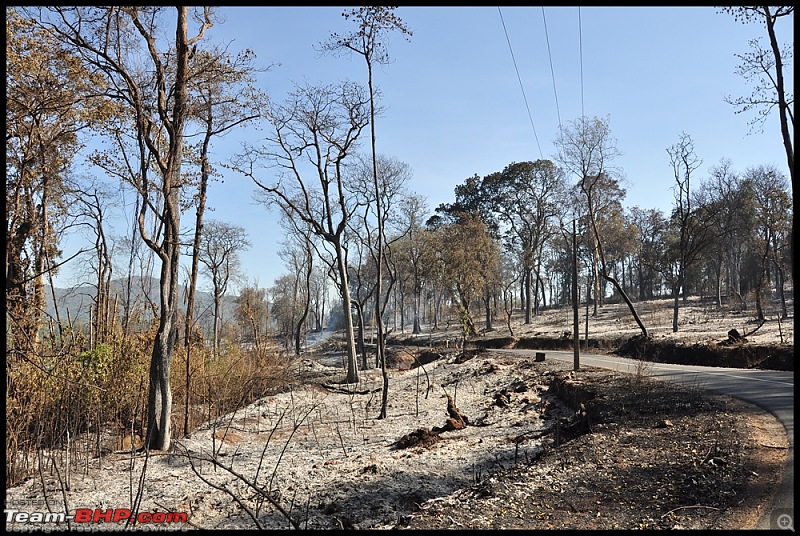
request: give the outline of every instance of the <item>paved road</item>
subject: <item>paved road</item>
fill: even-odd
[[[764,515],[757,528],[762,529],[772,529],[781,528],[794,530],[794,504],[793,500],[794,470],[794,371],[775,371],[678,365],[647,362],[647,375],[661,379],[700,387],[739,398],[756,405],[773,414],[784,426],[788,435],[789,449],[785,475],[772,505]],[[592,366],[633,373],[642,365],[641,361],[609,355],[581,353],[578,360],[581,366]],[[556,359],[574,363],[574,352],[547,350],[545,359]],[[499,350],[506,352],[520,352],[533,354],[536,350]]]

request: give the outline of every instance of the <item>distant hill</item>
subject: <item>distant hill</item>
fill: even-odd
[[[149,322],[153,315],[149,312],[154,309],[150,304],[155,304],[156,312],[160,302],[159,283],[157,278],[132,277],[130,285],[130,298],[127,289],[128,283],[127,279],[116,279],[111,281],[112,295],[112,306],[116,295],[117,314],[123,316],[125,304],[129,303],[132,311],[140,311],[142,322]],[[72,321],[77,324],[88,323],[96,295],[95,285],[85,283],[71,288],[63,288],[55,287],[55,301],[62,322]],[[195,314],[202,328],[210,328],[213,321],[213,296],[211,292],[198,290],[195,300]],[[236,295],[229,294],[223,299],[222,310],[222,319],[232,319],[234,314]],[[51,288],[46,285],[46,313],[52,317],[57,316]],[[188,296],[187,287],[181,285],[178,292],[181,297],[180,310],[185,313]]]

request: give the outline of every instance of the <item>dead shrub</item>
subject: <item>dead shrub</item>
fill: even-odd
[[[146,398],[154,329],[131,336],[114,333],[103,343],[82,351],[74,345],[48,355],[44,352],[15,361],[13,366],[7,366],[6,411],[6,487],[13,486],[36,471],[41,463],[63,467],[86,467],[89,462],[109,452],[110,438],[143,436],[146,425]],[[289,359],[268,350],[243,350],[237,346],[230,346],[214,359],[209,349],[197,344],[189,354],[189,432],[206,421],[231,412],[264,396],[285,389],[290,382],[291,372]],[[173,397],[173,425],[176,430],[183,430],[186,413],[186,350],[181,346],[176,351],[171,368]]]

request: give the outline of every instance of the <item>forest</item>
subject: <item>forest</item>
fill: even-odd
[[[649,337],[647,321],[636,305],[647,300],[670,299],[673,332],[680,331],[679,310],[689,297],[698,297],[711,307],[745,309],[756,321],[793,315],[793,241],[793,180],[768,163],[739,171],[724,160],[702,177],[692,137],[682,133],[667,150],[674,180],[671,212],[625,205],[626,191],[611,163],[619,151],[606,118],[581,116],[560,128],[554,158],[510,163],[491,175],[466,177],[454,190],[453,201],[430,208],[424,196],[407,189],[412,170],[398,158],[377,151],[375,132],[380,101],[371,70],[388,59],[383,36],[412,34],[392,8],[362,7],[344,13],[354,32],[330,35],[323,48],[330,53],[346,51],[363,60],[365,81],[300,86],[283,102],[272,102],[255,81],[259,69],[250,51],[206,46],[204,35],[216,22],[213,8],[59,6],[7,8],[6,351],[6,487],[15,485],[52,461],[39,456],[67,444],[83,433],[98,437],[107,430],[122,431],[137,448],[169,452],[175,438],[187,436],[199,425],[242,407],[288,384],[294,357],[303,356],[311,341],[333,331],[341,340],[344,384],[356,384],[366,370],[381,373],[378,418],[386,418],[390,390],[387,353],[389,336],[457,330],[463,342],[503,326],[513,333],[512,316],[532,325],[543,311],[581,305],[595,315],[606,304],[623,304],[642,337]],[[208,216],[208,186],[224,169],[252,182],[264,206],[281,213],[281,255],[288,272],[264,288],[246,281],[235,296],[231,289],[241,278],[241,252],[252,246],[246,229]],[[793,171],[791,97],[785,97],[780,54],[743,58],[777,70],[776,86],[763,88],[780,117],[784,144]],[[214,145],[225,133],[258,122],[264,125],[265,141],[246,145],[226,161],[214,162]],[[117,188],[135,195],[127,237],[112,233],[106,218]],[[82,264],[86,279],[80,289],[58,289],[53,278],[69,262]],[[65,236],[77,229],[90,229],[92,246],[66,259],[60,247]],[[771,15],[742,9],[741,15],[775,17],[785,14],[781,9]],[[198,289],[201,276],[211,282],[211,293]],[[92,171],[74,169],[78,160],[91,163]],[[85,296],[79,305],[64,306],[75,295]]]

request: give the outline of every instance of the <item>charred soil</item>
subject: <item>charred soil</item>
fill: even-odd
[[[488,476],[485,480],[448,496],[430,500],[398,523],[397,528],[422,529],[738,529],[755,527],[782,476],[788,445],[783,427],[771,416],[734,398],[710,394],[700,388],[683,387],[650,379],[643,375],[627,375],[592,368],[557,375],[549,387],[566,404],[577,410],[572,417],[560,420],[545,442],[545,448],[537,459]]]

